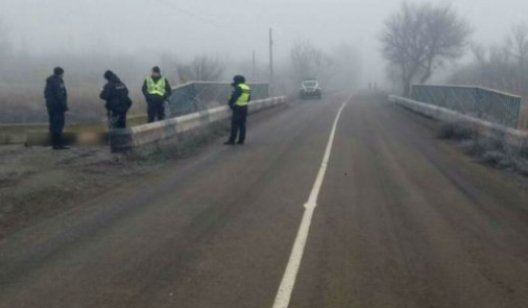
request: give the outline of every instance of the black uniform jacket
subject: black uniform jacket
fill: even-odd
[[[64,112],[68,110],[67,101],[67,90],[64,84],[62,77],[54,75],[47,78],[45,87],[44,94],[46,101],[46,106],[50,112]]]
[[[129,96],[129,91],[125,84],[117,78],[113,78],[107,82],[102,91],[99,97],[106,102],[105,104],[106,110],[119,113],[126,113],[132,105],[132,101]]]

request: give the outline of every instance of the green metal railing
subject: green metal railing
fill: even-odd
[[[168,101],[168,110],[171,117],[179,116],[196,112],[218,106],[226,105],[233,89],[229,83],[209,82],[191,82],[175,87],[171,96]],[[250,84],[252,91],[252,99],[254,100],[263,99],[269,97],[269,84],[259,83],[255,84]]]
[[[522,98],[514,95],[480,87],[458,86],[418,85],[413,85],[411,97],[414,100],[437,106],[442,107],[498,124],[513,128],[519,128],[521,112]]]

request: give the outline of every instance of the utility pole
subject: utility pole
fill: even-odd
[[[256,81],[257,78],[256,73],[256,55],[255,50],[253,50],[252,57],[252,77],[253,81]]]
[[[274,75],[274,71],[273,52],[273,43],[274,45],[273,38],[273,31],[271,27],[269,30],[269,75],[270,73],[269,80],[270,84],[273,84]]]

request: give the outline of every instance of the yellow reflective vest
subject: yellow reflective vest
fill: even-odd
[[[242,94],[240,96],[237,100],[235,104],[235,105],[243,107],[243,106],[247,106],[250,100],[251,92],[251,91],[250,87],[246,84],[239,84],[238,86],[241,90]]]
[[[160,78],[157,82],[151,77],[147,77],[146,80],[147,87],[147,91],[149,94],[158,95],[164,97],[166,94],[166,81],[165,77],[160,77]]]

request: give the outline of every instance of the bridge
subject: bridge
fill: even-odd
[[[303,307],[528,307],[528,192],[524,177],[514,173],[490,167],[465,154],[455,142],[439,139],[438,134],[446,121],[475,128],[490,139],[501,136],[502,145],[511,145],[522,157],[527,133],[510,126],[426,102],[394,97],[389,102],[386,96],[377,93],[347,94],[332,91],[321,101],[304,101],[276,99],[251,116],[248,145],[241,147],[223,147],[221,138],[215,140],[190,158],[169,163],[160,170],[83,201],[82,205],[23,229],[0,241],[0,307]],[[154,139],[178,136],[178,121],[174,120],[170,130]],[[144,130],[121,132],[127,134],[156,133],[161,127],[144,127]],[[196,120],[208,126],[213,120],[202,113]],[[127,149],[143,148],[143,142],[129,143]],[[225,114],[221,106],[215,114]]]

